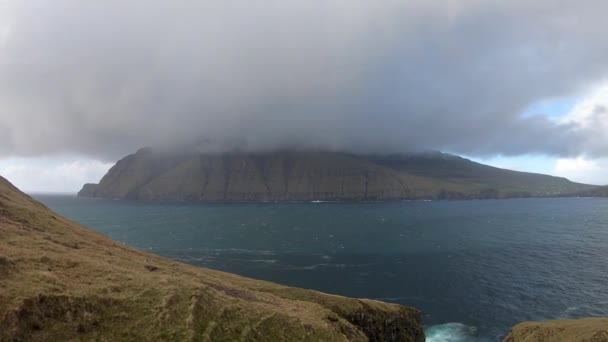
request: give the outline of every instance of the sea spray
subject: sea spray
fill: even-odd
[[[477,328],[473,326],[468,326],[461,323],[445,323],[447,324],[434,325],[427,328],[425,332],[426,338],[426,342],[467,342],[480,341],[477,336]]]

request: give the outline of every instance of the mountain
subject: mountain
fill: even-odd
[[[145,148],[118,161],[101,180],[98,184],[86,184],[80,192],[79,196],[144,200],[213,201],[298,201],[321,200],[387,200],[410,199],[458,199],[561,196],[589,190],[592,186],[570,182],[564,178],[501,169],[481,164],[453,155],[436,152],[394,155],[361,155],[333,152],[284,151],[264,153],[167,153]]]
[[[353,299],[269,283],[180,263],[122,245],[56,214],[17,189],[0,176],[0,341],[66,341],[70,340],[127,341],[401,341],[423,342],[424,338],[420,312],[416,309],[364,299]]]
[[[482,164],[454,155],[438,152],[430,152],[421,154],[382,156],[373,158],[374,162],[411,174],[429,178],[463,186],[474,192],[495,191],[499,196],[510,197],[527,197],[532,196],[537,197],[560,196],[593,189],[597,187],[589,185],[572,182],[565,178],[534,173],[522,172],[498,168]]]

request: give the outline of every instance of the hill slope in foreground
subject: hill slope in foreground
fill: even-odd
[[[80,192],[79,196],[144,200],[228,201],[299,201],[322,200],[384,200],[407,199],[460,199],[563,196],[590,190],[593,186],[575,183],[563,178],[501,169],[477,163],[464,158],[439,152],[393,155],[360,155],[332,152],[290,152],[206,154],[194,153],[169,154],[146,148],[117,162],[101,180],[99,184],[86,184]]]
[[[59,216],[21,192],[0,176],[0,341],[57,341],[80,340],[123,341],[414,341],[424,341],[420,312],[415,309],[371,300],[353,299],[279,285],[179,263],[121,245],[101,235]]]

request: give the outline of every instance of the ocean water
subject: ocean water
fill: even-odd
[[[500,341],[513,325],[520,321],[597,316],[608,316],[608,199],[573,198],[565,199],[522,199],[443,202],[342,203],[172,204],[78,198],[71,196],[39,195],[35,197],[57,212],[105,234],[115,240],[181,261],[261,279],[348,296],[370,298],[417,307],[423,311],[428,341]]]

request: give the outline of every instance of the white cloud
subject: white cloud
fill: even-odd
[[[571,180],[584,183],[601,185],[608,184],[608,163],[608,158],[592,159],[588,159],[584,157],[576,157],[578,158],[558,159],[556,162],[553,174],[565,177]]]
[[[577,157],[567,158],[561,158],[556,160],[553,174],[569,178],[574,181],[586,183],[603,185],[608,183],[608,158],[604,157],[597,157],[605,153],[608,148],[608,81],[598,84],[582,97],[568,114],[561,118],[557,119],[561,124],[572,124],[585,131],[586,140],[584,143],[586,147],[586,153]]]
[[[593,159],[593,156],[603,156],[608,149],[608,81],[605,81],[594,88],[576,104],[572,110],[565,116],[559,120],[561,124],[571,124],[576,126],[578,130],[584,131],[585,140],[583,144],[585,145],[585,156],[589,159]]]
[[[23,191],[30,192],[75,192],[79,190],[84,183],[97,182],[108,170],[113,164],[90,159],[79,160],[67,158],[59,158],[55,159],[43,158],[12,158],[8,159],[0,160],[0,175],[6,178]]]

